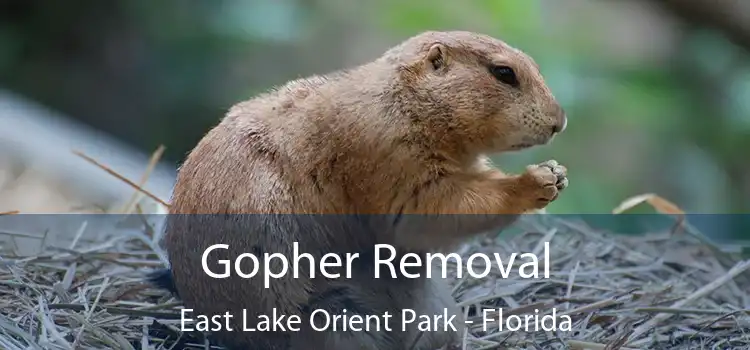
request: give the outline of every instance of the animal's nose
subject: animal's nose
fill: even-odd
[[[553,127],[553,133],[560,133],[564,131],[566,129],[567,125],[567,117],[565,111],[560,108],[557,114],[557,121]]]
[[[553,132],[556,133],[560,133],[564,131],[566,129],[567,125],[567,120],[566,116],[563,116],[561,122],[559,122],[553,126]]]

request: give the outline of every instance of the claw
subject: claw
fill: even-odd
[[[562,166],[558,166],[553,168],[553,173],[557,176],[559,177],[564,175],[566,172],[566,168]]]

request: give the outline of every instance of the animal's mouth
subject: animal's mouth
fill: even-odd
[[[511,150],[521,150],[533,147],[536,144],[528,143],[520,143],[512,145],[510,147]]]
[[[510,148],[512,150],[522,150],[530,148],[537,146],[550,144],[554,138],[554,135],[550,136],[551,137],[529,138],[525,139],[521,142],[511,145]]]

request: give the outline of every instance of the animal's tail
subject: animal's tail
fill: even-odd
[[[178,293],[176,289],[171,271],[168,267],[164,269],[157,270],[148,274],[147,279],[150,283],[159,288],[165,289],[171,292],[174,296],[179,297]]]

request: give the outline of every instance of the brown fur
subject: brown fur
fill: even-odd
[[[219,280],[206,276],[200,267],[201,252],[213,243],[230,244],[226,259],[245,253],[276,252],[291,256],[291,242],[299,242],[302,251],[316,255],[369,251],[375,243],[391,243],[404,253],[447,250],[469,237],[510,224],[514,215],[547,206],[567,184],[565,168],[553,161],[531,166],[521,175],[507,175],[489,165],[486,155],[548,143],[565,126],[565,114],[549,90],[531,57],[497,39],[471,32],[426,32],[406,40],[374,61],[349,70],[293,81],[275,90],[235,105],[221,122],[205,136],[182,164],[173,194],[171,214],[392,214],[392,220],[373,226],[353,221],[346,231],[318,225],[311,229],[277,215],[250,224],[251,219],[236,220],[218,232],[209,230],[208,218],[190,224],[171,218],[165,241],[170,258],[175,284],[185,305],[208,315],[246,307],[251,314],[270,314],[273,307],[283,314],[300,313],[317,296],[328,296],[318,304],[334,309],[336,303],[354,303],[373,313],[412,307],[426,313],[441,313],[443,306],[458,314],[447,287],[438,280],[368,280],[370,265],[360,264],[353,280],[331,280],[289,277],[275,280],[269,290],[264,289],[260,280],[245,280],[235,277]],[[416,332],[406,334],[353,332],[348,335],[311,332],[276,334],[239,332],[218,334],[227,344],[264,349],[406,349]],[[489,71],[488,64],[512,66],[521,84],[516,88],[498,81]],[[431,349],[457,339],[455,334],[438,332],[424,335],[418,349]],[[457,216],[425,229],[430,222],[407,214],[505,214],[512,215]]]

